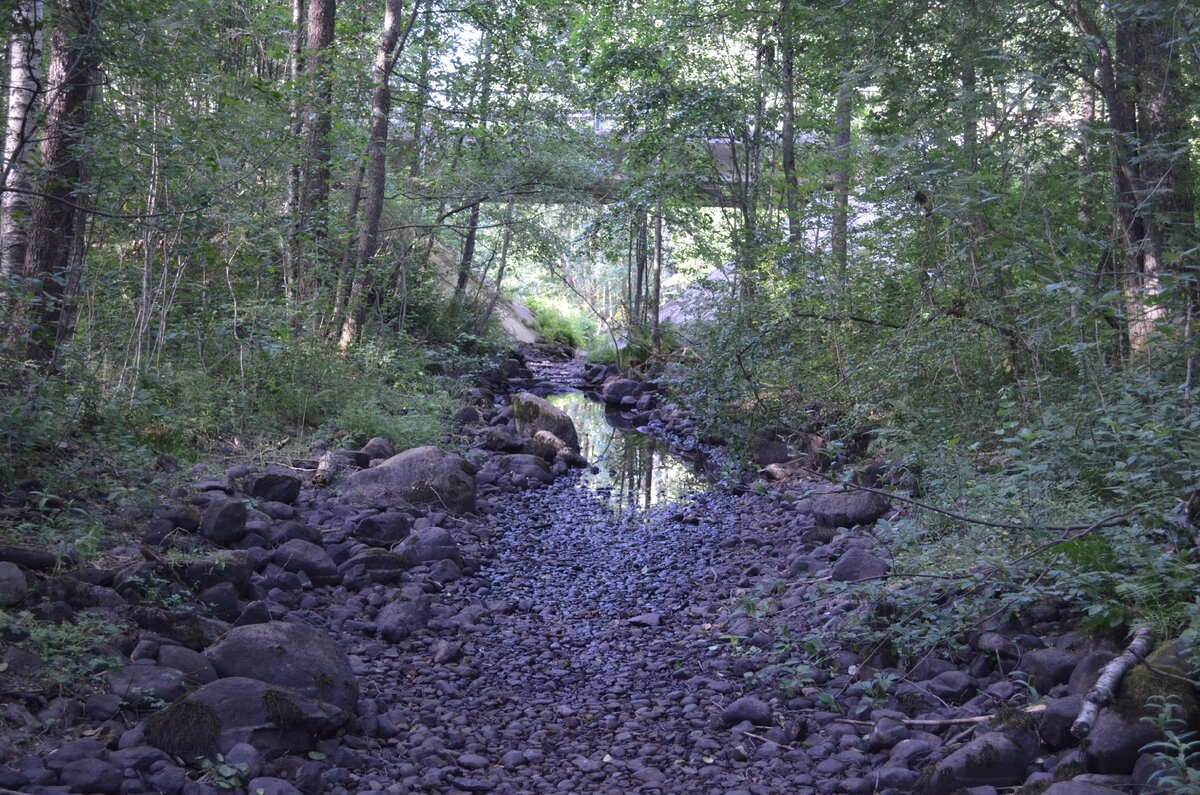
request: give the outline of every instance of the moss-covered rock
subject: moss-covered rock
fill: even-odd
[[[186,759],[226,752],[239,742],[253,745],[266,759],[287,754],[302,754],[312,749],[319,740],[333,736],[347,724],[350,715],[332,704],[309,697],[291,689],[244,677],[230,677],[212,682],[147,720],[145,728],[147,742],[164,751]]]
[[[434,505],[457,514],[473,511],[475,507],[476,485],[472,466],[460,457],[433,446],[426,446],[408,450],[388,459],[376,467],[356,472],[349,478],[346,491],[347,496],[357,503],[389,508],[404,505]]]
[[[190,701],[180,701],[148,718],[145,725],[145,736],[147,743],[171,755],[187,760],[203,757],[209,757],[217,753],[217,745],[222,726],[220,718],[213,709],[202,703]]]
[[[531,393],[524,392],[512,397],[513,414],[517,431],[532,438],[538,431],[546,430],[574,450],[579,450],[579,437],[573,421],[566,413],[552,405],[546,400]]]

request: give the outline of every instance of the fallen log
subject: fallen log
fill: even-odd
[[[1140,627],[1134,633],[1133,638],[1124,652],[1106,665],[1102,670],[1095,684],[1087,694],[1079,714],[1071,728],[1071,733],[1081,740],[1089,734],[1096,719],[1103,708],[1114,701],[1116,697],[1116,691],[1126,673],[1137,664],[1143,661],[1153,648],[1154,640],[1152,631],[1146,627]]]
[[[37,571],[50,571],[60,565],[69,565],[70,561],[47,551],[32,548],[13,545],[0,545],[0,562],[10,562],[27,569]]]

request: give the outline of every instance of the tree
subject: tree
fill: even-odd
[[[7,119],[0,179],[0,278],[18,275],[23,271],[27,239],[26,218],[31,202],[30,194],[32,161],[36,150],[36,115],[44,90],[42,83],[42,38],[43,0],[23,0],[13,12],[15,30],[10,47],[10,71]]]
[[[358,338],[365,318],[365,296],[370,289],[371,279],[370,266],[376,253],[385,194],[388,136],[390,123],[391,103],[390,77],[400,53],[396,52],[404,26],[402,0],[386,0],[382,32],[375,58],[373,78],[374,85],[369,133],[366,200],[363,219],[360,231],[355,273],[352,281],[345,321],[341,330],[340,345],[344,349]]]
[[[70,330],[67,284],[71,267],[80,265],[71,261],[72,254],[81,251],[84,215],[82,211],[85,164],[83,149],[99,64],[97,42],[98,0],[63,0],[58,5],[48,77],[51,94],[41,147],[38,192],[33,201],[25,264],[25,277],[39,281],[38,306],[31,331],[28,355],[35,360],[49,361]]]

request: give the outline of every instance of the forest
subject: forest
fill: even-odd
[[[472,446],[455,408],[476,398],[479,378],[513,355],[515,325],[575,351],[583,365],[660,389],[703,443],[723,450],[713,478],[736,493],[794,505],[820,483],[874,490],[902,509],[874,526],[894,544],[891,567],[914,574],[901,587],[872,575],[842,598],[891,615],[886,632],[864,617],[816,644],[886,645],[904,662],[976,643],[969,628],[1053,602],[1068,628],[1123,648],[1129,632],[1200,643],[1200,427],[1195,316],[1200,307],[1200,7],[1186,0],[282,0],[11,0],[0,19],[0,90],[6,120],[0,189],[0,550],[36,548],[84,562],[111,558],[153,509],[146,504],[204,469],[285,458],[385,439],[396,449]],[[1179,791],[1200,792],[1197,743],[1174,733]],[[766,465],[789,465],[808,491],[797,492]]]

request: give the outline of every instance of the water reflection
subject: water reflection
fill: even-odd
[[[619,513],[632,509],[645,509],[655,505],[678,501],[689,493],[703,489],[706,482],[670,451],[662,440],[632,430],[632,423],[617,411],[613,411],[579,392],[549,396],[549,401],[569,415],[575,423],[580,442],[580,452],[600,471],[584,475],[584,484],[595,491],[607,491],[612,508]]]

